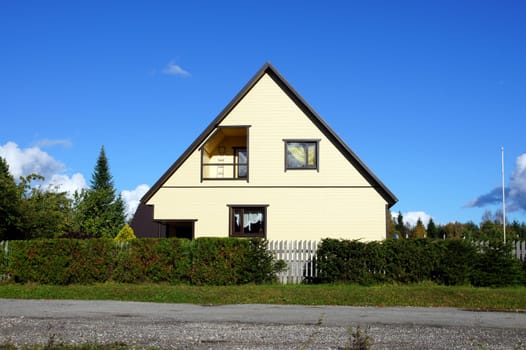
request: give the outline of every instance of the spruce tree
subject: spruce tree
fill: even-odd
[[[115,191],[111,175],[109,169],[108,161],[105,152],[104,146],[102,146],[97,161],[91,180],[91,190],[98,191],[102,190],[106,190],[114,196],[115,195]]]
[[[401,212],[399,212],[397,218],[396,226],[396,230],[398,233],[400,238],[406,238],[406,232],[407,232],[406,228],[404,224],[403,216]]]
[[[433,219],[431,217],[430,219],[427,226],[427,234],[429,238],[439,238],[439,236],[438,231]]]
[[[425,238],[426,236],[426,230],[421,219],[419,217],[418,219],[414,230],[414,234],[415,238]]]
[[[114,186],[112,177],[110,173],[108,161],[105,152],[104,146],[102,146],[99,155],[91,180],[90,188],[82,192],[77,199],[77,219],[81,231],[91,237],[99,237],[112,238],[116,236],[125,223],[124,203],[120,195],[116,195],[116,191]]]

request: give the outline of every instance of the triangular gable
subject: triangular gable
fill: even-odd
[[[398,200],[394,195],[373,173],[345,143],[327,124],[314,110],[279,73],[271,64],[267,62],[261,68],[254,76],[188,148],[173,164],[141,199],[141,203],[147,203],[149,200],[201,144],[216,130],[219,125],[265,74],[268,74],[275,82],[287,95],[322,132],[357,170],[378,192],[386,201],[389,207],[395,204]]]

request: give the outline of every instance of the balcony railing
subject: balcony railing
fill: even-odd
[[[248,164],[228,163],[202,163],[202,180],[208,180],[212,179],[217,180],[246,180],[248,177]]]

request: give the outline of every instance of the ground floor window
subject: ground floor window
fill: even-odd
[[[229,206],[230,226],[230,236],[237,237],[266,237],[266,226],[267,206]]]

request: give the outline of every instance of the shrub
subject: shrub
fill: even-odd
[[[525,279],[524,273],[519,260],[514,257],[511,252],[512,247],[510,243],[504,243],[501,241],[491,241],[486,245],[480,245],[480,251],[475,258],[474,270],[471,277],[471,283],[476,286],[490,286],[495,287],[500,286],[515,285],[524,283]]]
[[[0,241],[0,283],[1,283],[8,280],[10,275],[9,271],[8,256],[7,252],[9,248],[9,242],[7,241]]]
[[[272,282],[276,281],[276,273],[283,269],[283,265],[278,262],[274,261],[272,254],[268,250],[268,242],[263,239],[210,238],[200,238],[193,241],[191,247],[191,266],[189,278],[192,284],[200,285],[204,284],[223,285],[254,283],[258,284]]]
[[[318,248],[317,255],[318,282],[347,282],[363,284],[369,284],[381,282],[408,283],[417,283],[425,281],[430,281],[447,285],[461,285],[470,283],[476,286],[504,286],[525,283],[526,279],[525,270],[518,259],[511,255],[511,246],[498,242],[493,242],[479,248],[471,242],[458,239],[439,240],[427,239],[395,240],[387,240],[381,243],[377,242],[364,243],[357,241],[324,239]]]
[[[378,243],[371,243],[367,244],[356,240],[345,240],[323,239],[319,247],[317,253],[317,262],[318,274],[320,282],[349,282],[363,284],[369,284],[383,280],[384,278],[383,272],[385,263],[383,253]]]
[[[137,239],[132,228],[127,224],[125,224],[114,239],[116,241],[121,242],[125,242]]]
[[[474,270],[473,262],[476,257],[476,250],[474,245],[468,241],[460,239],[448,239],[444,240],[436,241],[439,256],[438,265],[432,279],[438,283],[446,285],[464,285],[470,283],[470,277]]]
[[[130,283],[143,282],[147,281],[152,282],[166,282],[175,283],[188,281],[187,277],[189,269],[189,258],[187,244],[188,240],[174,239],[137,239],[120,246],[119,252],[116,257],[115,270],[113,274],[112,279],[118,282]]]
[[[244,259],[244,266],[241,270],[243,283],[252,282],[257,284],[273,282],[277,281],[276,275],[287,268],[285,261],[281,260],[275,261],[273,255],[268,249],[268,241],[261,239],[250,239],[248,246],[248,254],[246,254],[246,259]]]
[[[84,240],[62,239],[47,240],[15,241],[10,242],[9,265],[9,270],[16,282],[36,282],[44,284],[50,284],[65,285],[73,283],[90,283],[107,281],[112,272],[113,258],[115,254],[115,246],[111,240]]]
[[[270,282],[274,280],[279,265],[273,259],[271,253],[267,251],[267,242],[259,239],[250,240],[227,238],[202,238],[197,240],[175,239],[137,239],[122,243],[117,243],[112,239],[92,239],[86,240],[60,239],[33,241],[10,241],[10,251],[7,261],[0,261],[0,273],[11,273],[15,282],[35,282],[45,284],[67,285],[72,283],[83,284],[111,281],[130,283],[145,282],[158,282],[221,285]]]
[[[105,282],[111,279],[113,272],[118,248],[111,239],[91,239],[87,240],[64,240],[73,242],[69,254],[71,258],[69,265],[66,271],[68,278],[64,284],[89,284],[99,282]]]

